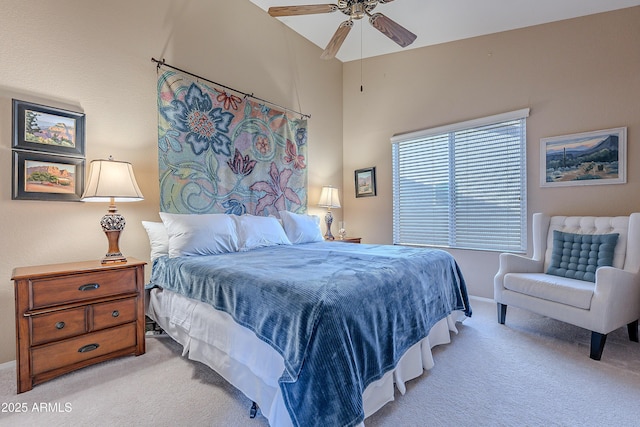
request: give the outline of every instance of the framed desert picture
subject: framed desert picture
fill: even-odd
[[[555,187],[589,185],[614,184],[626,183],[626,141],[627,127],[623,127],[541,139],[540,146],[540,187]]]
[[[85,114],[37,104],[13,99],[13,148],[27,150],[82,157],[85,152]]]
[[[371,167],[362,169],[355,170],[355,191],[356,197],[367,197],[376,195],[376,182],[375,167]]]
[[[24,151],[13,151],[13,183],[12,199],[19,200],[77,201],[81,198],[84,187],[84,159]]]

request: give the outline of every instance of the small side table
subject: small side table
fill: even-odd
[[[354,243],[360,244],[362,238],[360,237],[345,237],[341,239],[339,238],[337,238],[333,241],[337,242]]]

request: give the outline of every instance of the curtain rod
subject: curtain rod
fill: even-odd
[[[174,66],[167,64],[164,59],[158,60],[152,57],[151,60],[157,63],[157,69],[163,66],[176,70],[194,77],[198,79],[206,81],[215,85],[220,86],[226,89],[240,94],[246,97],[252,98],[259,101],[263,102],[290,112],[301,115],[302,117],[311,118],[311,115],[299,112],[294,110],[263,99],[255,96],[254,97],[253,93],[250,94],[227,86],[195,74],[184,70]]]

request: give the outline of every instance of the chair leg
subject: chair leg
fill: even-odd
[[[591,336],[591,341],[590,358],[594,360],[600,360],[606,342],[607,334],[603,334],[592,331]]]
[[[635,321],[630,323],[627,325],[628,329],[628,331],[629,339],[634,342],[639,342],[639,338],[638,331],[639,322],[640,321],[636,320]]]
[[[497,303],[497,308],[498,320],[499,324],[505,324],[506,317],[507,305],[505,304]]]

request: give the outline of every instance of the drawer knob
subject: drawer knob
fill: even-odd
[[[56,329],[60,330],[64,328],[65,326],[65,322],[61,321],[55,324]]]
[[[98,289],[100,285],[97,283],[88,283],[90,284],[86,284],[79,287],[78,290],[83,291],[87,291],[94,290]]]
[[[119,312],[118,310],[114,310],[112,313],[112,317],[116,318],[119,317]]]
[[[78,349],[78,352],[83,353],[89,352],[95,350],[99,347],[99,344],[95,343],[93,344],[89,344],[82,347]]]

